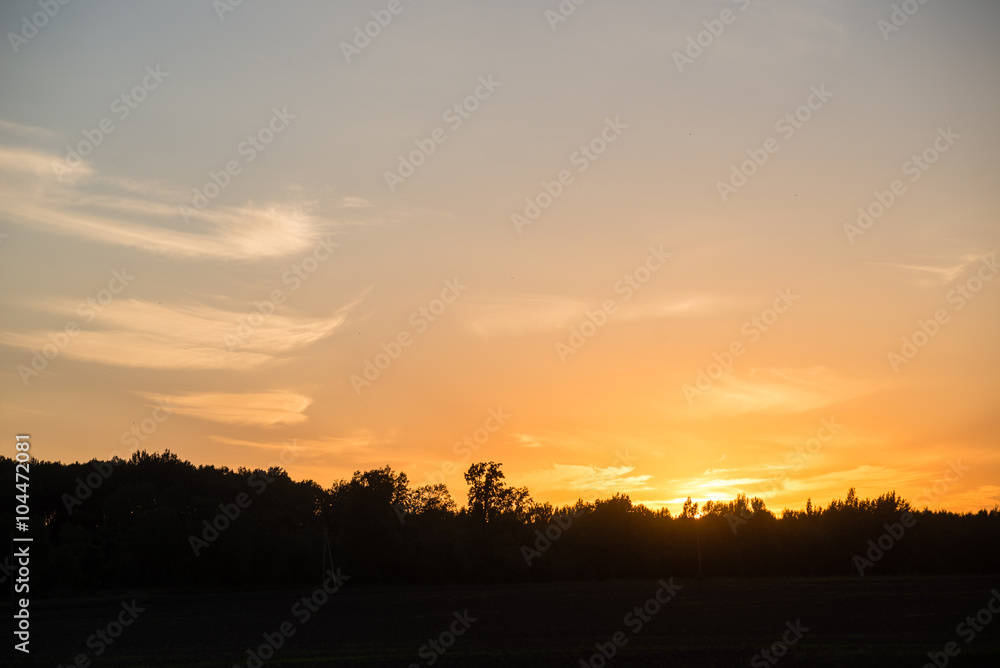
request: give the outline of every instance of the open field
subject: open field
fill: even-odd
[[[942,651],[947,641],[955,641],[962,652],[949,666],[995,666],[1000,659],[1000,618],[988,624],[968,644],[955,627],[985,607],[1000,583],[997,577],[922,578],[681,580],[675,596],[644,621],[632,611],[654,597],[661,584],[644,581],[619,581],[473,586],[343,587],[305,621],[305,607],[293,608],[309,591],[174,595],[134,593],[140,613],[92,664],[99,666],[246,666],[248,648],[263,644],[263,633],[275,634],[286,621],[294,631],[266,666],[579,666],[596,652],[595,643],[609,644],[617,631],[620,646],[608,666],[746,666],[761,651],[780,639],[790,623],[808,629],[778,664],[785,666],[923,666],[929,651]],[[93,661],[102,641],[89,637],[118,617],[134,594],[91,599],[35,600],[32,607],[32,661],[16,665],[72,665],[78,653]],[[423,645],[445,633],[453,622],[461,633],[443,656]],[[454,614],[468,610],[468,620],[458,623]],[[590,665],[604,665],[596,657]],[[755,665],[770,665],[760,658]]]

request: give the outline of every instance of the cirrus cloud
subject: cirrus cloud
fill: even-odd
[[[204,420],[230,424],[262,426],[268,427],[301,423],[308,419],[304,412],[313,401],[310,397],[286,390],[258,393],[194,393],[162,397],[158,395],[154,398],[163,399],[171,408],[171,412]],[[153,398],[152,395],[141,394],[147,398]]]

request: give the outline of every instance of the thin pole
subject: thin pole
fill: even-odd
[[[698,565],[697,578],[703,578],[701,553],[700,546],[700,531],[697,517],[695,520],[696,524],[696,537],[698,557]]]
[[[332,554],[332,549],[329,538],[328,529],[324,527],[324,545],[320,584],[324,583],[326,579],[326,575],[329,565],[329,570],[334,570],[334,562]]]

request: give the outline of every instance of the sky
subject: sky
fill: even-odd
[[[1000,5],[990,0],[928,2],[789,0],[572,2],[379,0],[344,3],[209,0],[57,2],[15,0],[0,8],[0,379],[0,424],[8,439],[29,432],[35,457],[70,462],[167,449],[199,466],[283,466],[292,477],[329,485],[358,471],[389,465],[417,484],[445,482],[459,504],[467,497],[462,474],[473,461],[501,461],[508,482],[556,505],[623,492],[653,508],[756,494],[775,510],[894,490],[918,506],[970,512],[1000,503],[1000,285],[997,181]]]

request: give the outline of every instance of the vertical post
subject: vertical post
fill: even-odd
[[[334,562],[332,554],[332,549],[328,534],[328,529],[324,526],[324,542],[323,555],[321,569],[321,575],[320,584],[322,585],[325,581],[328,568],[333,571],[334,567]]]
[[[702,567],[702,563],[700,545],[700,537],[699,518],[695,518],[696,525],[696,536],[698,559],[698,566],[696,578],[700,579],[704,578]]]

